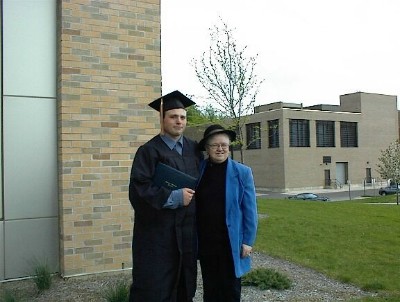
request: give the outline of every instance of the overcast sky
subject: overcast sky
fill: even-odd
[[[206,95],[195,75],[194,69],[190,63],[192,59],[199,59],[204,51],[208,50],[210,43],[209,28],[220,23],[220,18],[234,31],[233,36],[241,47],[247,46],[247,56],[258,56],[256,74],[266,82],[261,86],[256,105],[279,101],[301,103],[305,105],[324,104],[339,104],[339,95],[360,91],[400,96],[400,0],[394,0],[220,0],[161,0],[162,88],[163,95],[177,89],[186,94],[195,95]]]

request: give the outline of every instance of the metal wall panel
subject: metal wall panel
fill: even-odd
[[[57,166],[56,101],[52,99],[46,99],[5,97],[4,102],[4,202],[4,216],[6,220],[28,218],[53,217],[58,215],[57,172]]]
[[[2,221],[0,221],[0,281],[3,280],[4,280],[5,269],[4,256],[4,222]]]
[[[55,97],[56,91],[56,0],[3,0],[3,41],[4,95]]]
[[[4,225],[5,231],[5,237],[4,241],[5,249],[5,279],[9,279],[32,275],[34,267],[38,264],[43,264],[47,262],[52,272],[59,271],[58,262],[59,264],[58,233],[58,218],[43,218],[41,219],[30,219],[6,221]]]

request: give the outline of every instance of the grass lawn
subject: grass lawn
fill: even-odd
[[[356,285],[366,290],[377,291],[381,293],[380,298],[365,301],[400,301],[400,205],[376,204],[384,201],[395,202],[396,196],[385,196],[353,201],[331,202],[323,202],[258,198],[259,214],[267,214],[267,218],[260,218],[257,238],[255,248],[270,255],[278,257],[312,268],[338,280]],[[383,298],[386,293],[390,295]]]

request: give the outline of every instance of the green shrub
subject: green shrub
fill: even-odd
[[[385,287],[382,283],[378,282],[370,282],[372,283],[368,283],[363,286],[362,289],[368,291],[375,291],[384,290],[385,288]]]
[[[52,281],[51,276],[51,272],[46,262],[41,264],[39,262],[34,269],[34,275],[33,280],[37,287],[40,293],[41,292],[50,288],[51,286]]]
[[[242,285],[247,286],[254,286],[258,287],[263,290],[270,289],[274,289],[281,290],[290,288],[292,284],[291,280],[286,276],[272,269],[260,268],[251,271],[246,275],[242,279]]]
[[[15,302],[19,301],[11,292],[6,290],[5,293],[4,291],[0,297],[0,302]]]
[[[105,298],[107,302],[127,302],[129,298],[129,285],[123,281],[120,281],[114,285],[111,286],[104,290],[102,297]]]

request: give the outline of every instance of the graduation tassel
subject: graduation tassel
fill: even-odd
[[[160,122],[161,132],[162,136],[164,134],[163,125],[163,98],[161,98],[160,105]]]

